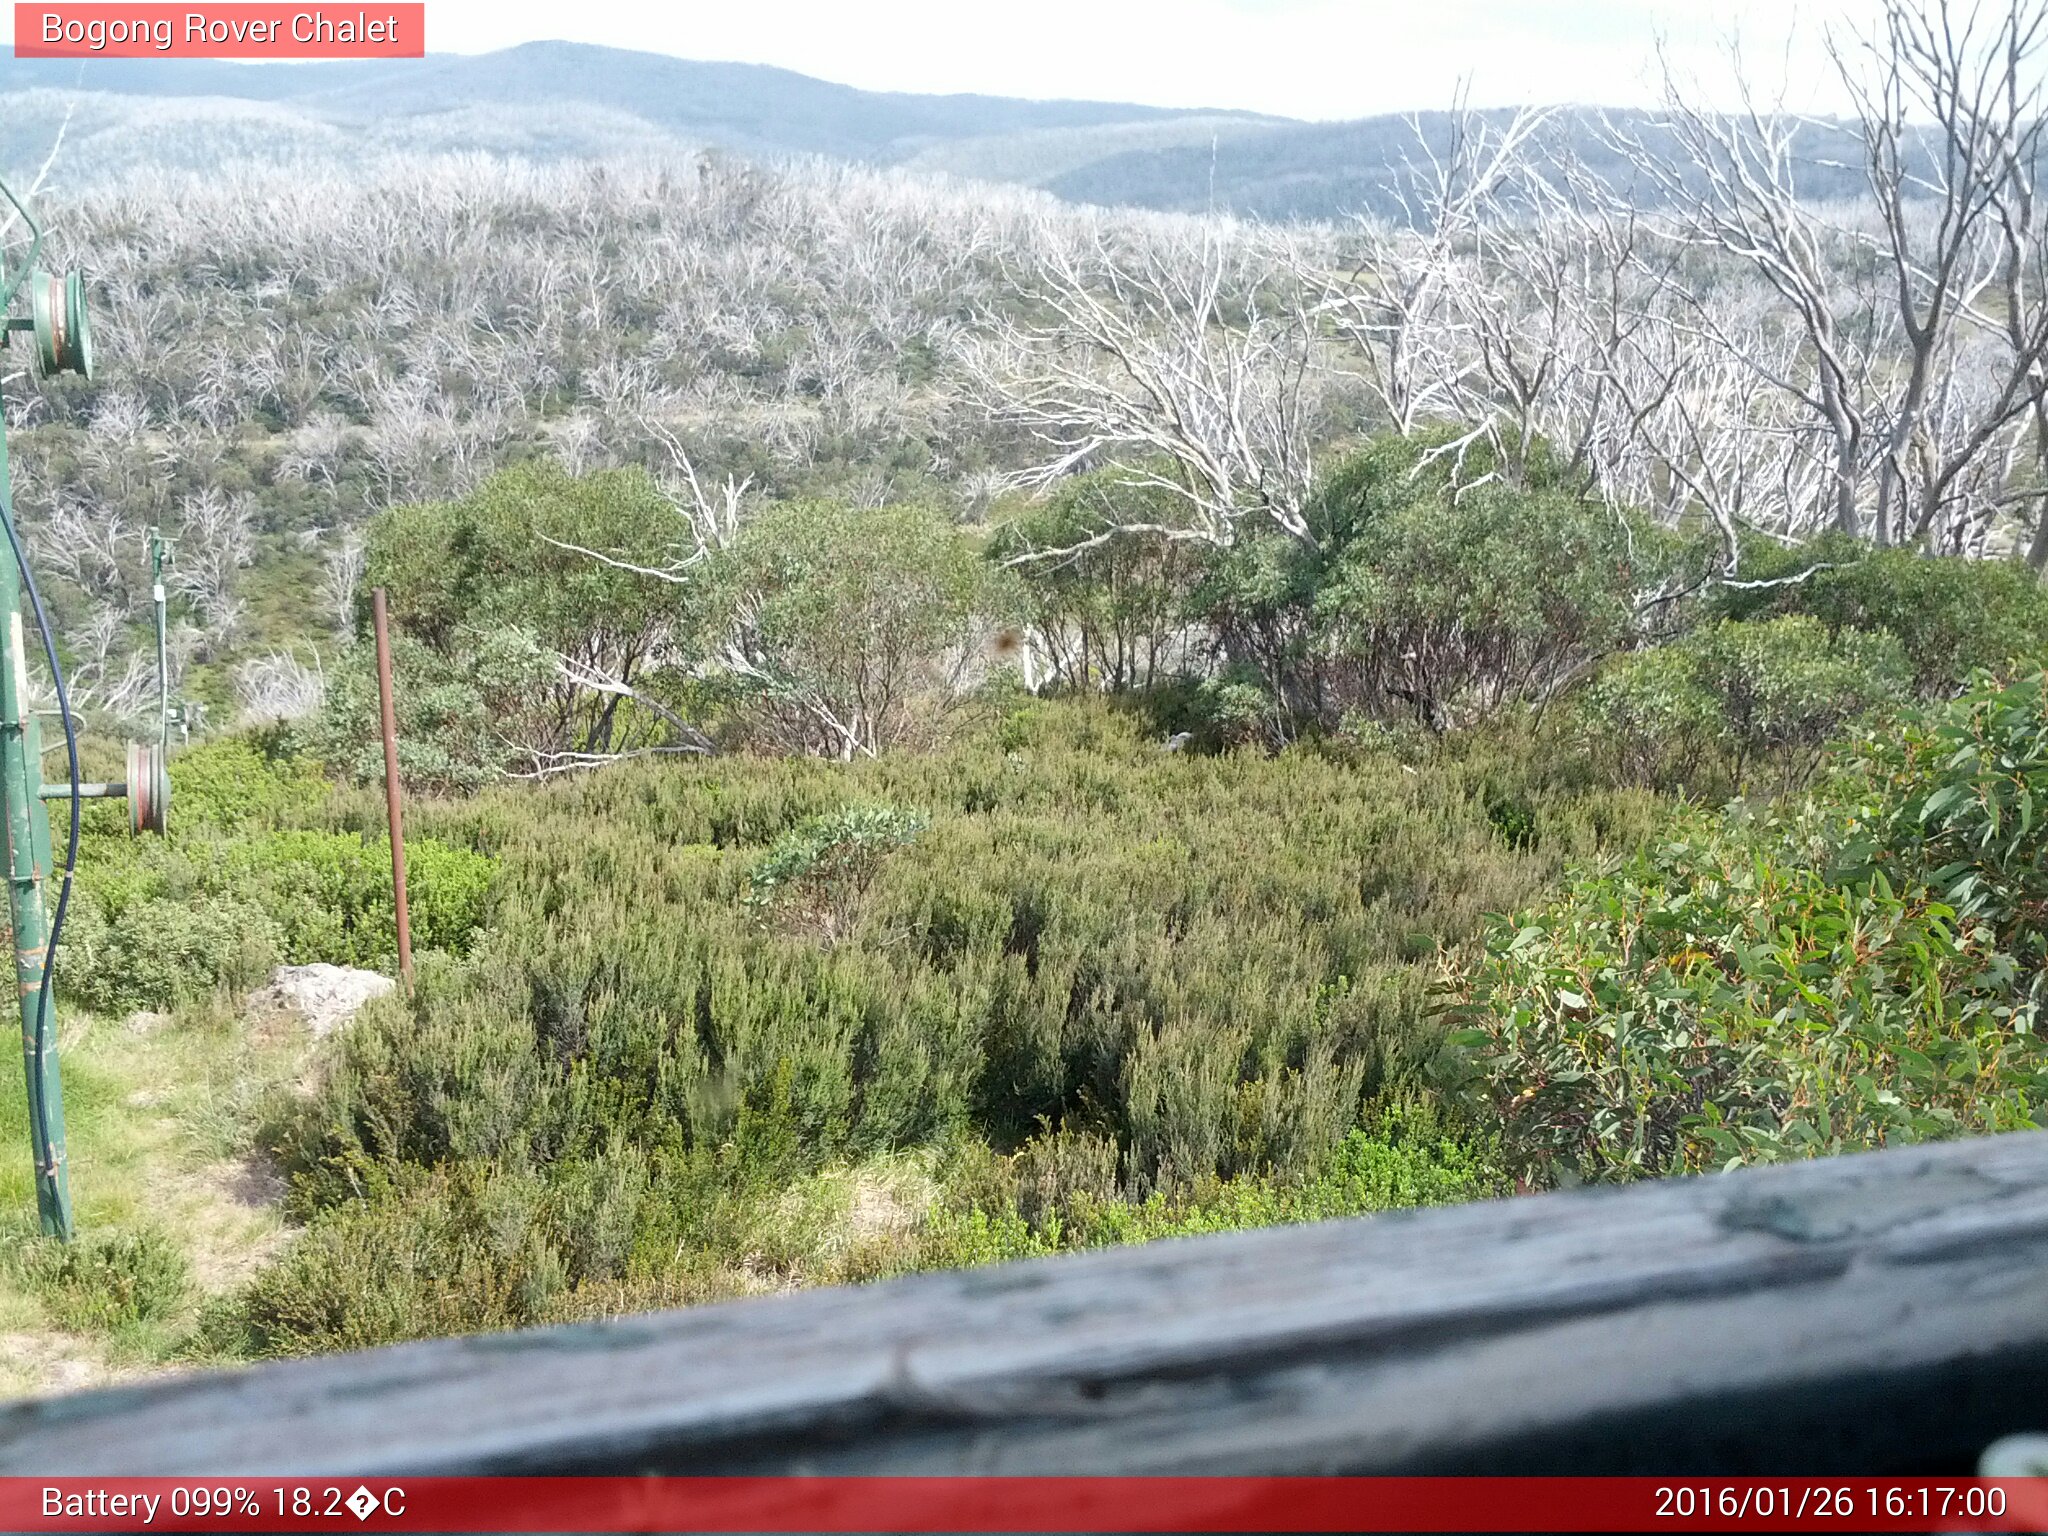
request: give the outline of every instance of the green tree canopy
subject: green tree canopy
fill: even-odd
[[[945,709],[977,659],[978,620],[998,613],[1005,586],[968,537],[933,510],[908,505],[861,509],[826,500],[773,505],[745,525],[734,545],[713,562],[712,632],[728,647],[724,659],[744,684],[747,704],[765,735],[787,749],[848,759],[899,742],[918,720]]]
[[[367,630],[369,589],[384,586],[401,645],[402,686],[437,699],[449,718],[469,721],[457,760],[437,765],[427,777],[452,784],[501,767],[532,772],[673,741],[679,727],[645,685],[661,672],[676,678],[691,662],[703,584],[681,565],[683,523],[650,477],[634,469],[573,476],[549,462],[502,471],[459,500],[393,507],[369,526],[357,623]],[[340,733],[354,741],[374,730],[367,680],[342,677],[335,692]]]

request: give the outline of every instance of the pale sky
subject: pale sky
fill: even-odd
[[[1445,105],[1460,78],[1469,76],[1474,104],[1643,104],[1653,97],[1653,49],[1661,35],[1677,65],[1718,97],[1727,96],[1726,40],[1739,33],[1756,71],[1774,81],[1788,73],[1799,89],[1786,104],[1811,111],[1835,109],[1818,40],[1823,23],[1873,18],[1878,0],[1563,0],[1039,0],[977,5],[968,0],[472,0],[427,0],[428,46],[436,52],[482,52],[537,39],[563,38],[700,59],[766,63],[869,89],[1119,100],[1174,107],[1233,107],[1296,117],[1334,119]],[[0,40],[11,36],[11,7],[0,6]]]

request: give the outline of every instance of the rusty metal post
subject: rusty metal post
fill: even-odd
[[[372,593],[373,622],[380,698],[386,796],[393,871],[395,922],[400,976],[410,992],[413,976],[401,808],[401,790],[398,764],[392,664],[388,630],[386,592],[379,586]]]

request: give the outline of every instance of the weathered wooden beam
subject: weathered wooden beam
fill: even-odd
[[[1707,1472],[1967,1471],[1989,1440],[2048,1423],[2048,1134],[2021,1134],[1708,1177],[1197,1239],[531,1332],[446,1340],[17,1404],[0,1411],[0,1473],[954,1472],[1035,1473]]]

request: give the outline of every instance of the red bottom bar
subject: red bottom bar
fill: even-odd
[[[10,1532],[69,1531],[683,1532],[687,1533],[886,1532],[1039,1533],[1269,1532],[2048,1531],[2048,1479],[1418,1478],[713,1477],[709,1478],[244,1478],[0,1478],[0,1528]]]

